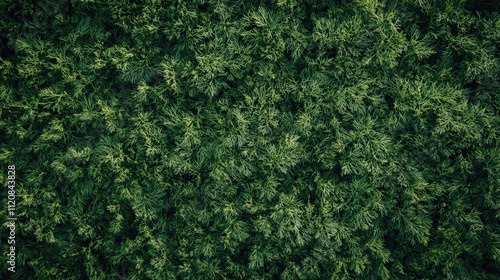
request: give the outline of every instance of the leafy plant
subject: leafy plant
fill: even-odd
[[[0,75],[0,181],[7,185],[7,165],[16,165],[16,273],[7,270],[8,264],[2,260],[1,279],[497,279],[500,275],[500,65],[499,61],[500,21],[496,1],[397,1],[375,0],[337,1],[282,0],[274,1],[207,0],[185,1],[99,1],[49,0],[45,1],[4,1],[0,3]],[[1,251],[8,251],[4,226]],[[3,192],[1,205],[7,205],[7,192]],[[7,218],[7,207],[1,207],[0,214]]]

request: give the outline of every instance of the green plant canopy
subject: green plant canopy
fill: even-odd
[[[1,279],[319,279],[500,279],[500,26],[499,1],[491,0],[171,0],[0,0],[0,155]],[[14,272],[7,256],[15,250]],[[15,201],[15,209],[8,207],[8,201]],[[9,226],[15,216],[15,229]]]

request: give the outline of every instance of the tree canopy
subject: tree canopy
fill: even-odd
[[[498,279],[500,273],[500,20],[498,0],[351,0],[188,0],[109,1],[99,0],[5,0],[0,2],[0,181],[7,186],[7,165],[16,165],[17,262],[15,274],[7,270],[7,262],[2,260],[1,279]],[[7,217],[7,191],[2,191],[0,216]],[[9,246],[3,237],[0,247],[5,260]]]

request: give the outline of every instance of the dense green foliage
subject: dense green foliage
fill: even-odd
[[[500,24],[497,1],[367,0],[344,1],[310,0],[189,0],[167,1],[4,0],[0,2],[0,156],[2,185],[7,181],[7,165],[16,164],[17,212],[17,272],[7,272],[7,244],[3,237],[0,279],[496,279],[500,276]],[[7,217],[7,193],[2,187],[0,217]]]

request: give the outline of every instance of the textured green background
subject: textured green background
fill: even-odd
[[[0,181],[7,186],[7,164],[17,165],[17,273],[7,272],[7,227],[2,227],[1,279],[498,279],[500,275],[500,21],[497,1],[423,0],[380,1],[376,0],[338,1],[293,0],[263,1],[152,1],[59,1],[3,0],[0,4]],[[7,188],[2,187],[0,215],[6,222]]]

